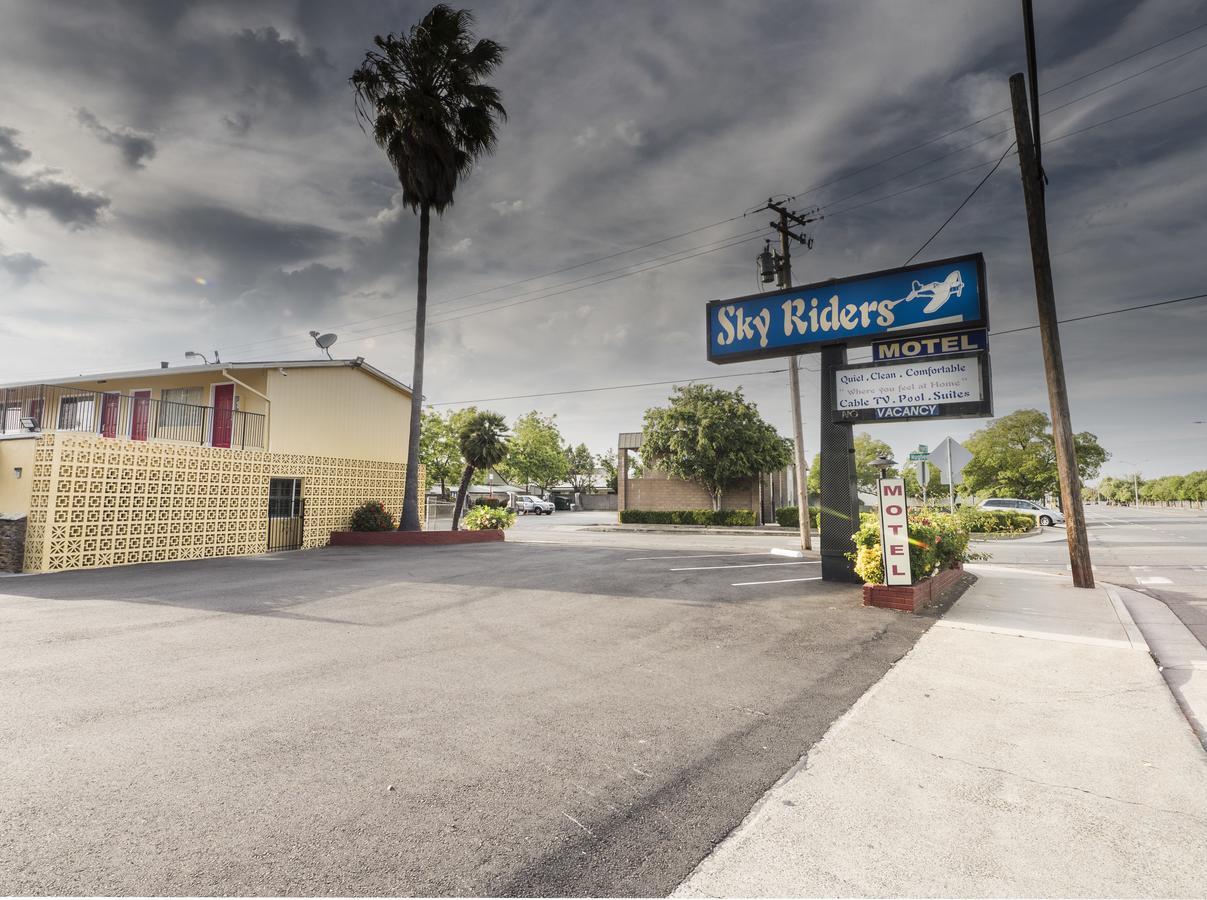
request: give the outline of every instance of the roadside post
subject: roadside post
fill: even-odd
[[[858,424],[992,416],[992,396],[988,346],[988,296],[983,255],[977,253],[730,299],[710,301],[706,307],[707,359],[718,365],[813,352],[820,354],[821,544],[822,579],[857,583],[852,562],[846,558],[860,518],[854,461],[853,426]],[[873,363],[849,365],[847,349],[872,345]]]

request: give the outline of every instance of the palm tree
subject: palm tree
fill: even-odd
[[[505,419],[501,414],[490,412],[481,412],[474,415],[462,428],[459,435],[459,445],[466,465],[458,491],[452,519],[451,530],[457,530],[466,495],[474,473],[478,469],[495,467],[505,459],[508,449]]]
[[[481,82],[500,64],[505,48],[490,39],[475,40],[471,28],[475,17],[467,10],[455,10],[442,3],[437,5],[405,35],[375,36],[376,49],[368,51],[361,66],[351,76],[358,122],[370,128],[375,142],[384,150],[400,181],[403,203],[418,212],[420,226],[414,363],[404,503],[399,530],[419,531],[418,485],[430,219],[432,209],[439,215],[453,203],[454,192],[478,158],[493,151],[497,140],[496,124],[507,117],[497,89]]]

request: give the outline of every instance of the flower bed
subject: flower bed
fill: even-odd
[[[909,511],[909,553],[913,585],[885,585],[878,516],[873,513],[863,515],[860,529],[852,538],[857,549],[848,556],[855,561],[855,571],[865,581],[863,604],[914,612],[943,601],[962,584],[963,562],[987,558],[985,554],[968,551],[969,533],[956,516],[923,508]]]

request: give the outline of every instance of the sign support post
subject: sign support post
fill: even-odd
[[[1094,583],[1082,498],[1054,297],[1054,290],[1048,242],[1045,204],[1036,148],[1033,142],[1024,75],[1017,73],[1009,81],[1019,158],[1030,237],[1040,332],[1051,413],[1055,453],[1060,484],[1062,509],[1067,523],[1067,539],[1073,582],[1079,588],[1094,588]]]
[[[821,571],[824,581],[860,582],[854,571],[854,563],[845,556],[852,549],[851,536],[859,529],[859,513],[852,426],[845,424],[836,424],[835,393],[836,370],[846,364],[847,354],[844,346],[824,346],[820,352],[821,371],[820,426],[820,462],[821,503],[820,522]]]
[[[950,440],[946,442],[947,471],[949,479],[949,512],[955,514],[955,487],[956,477],[952,463],[952,443]]]

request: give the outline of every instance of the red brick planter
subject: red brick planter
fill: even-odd
[[[961,564],[954,568],[942,571],[915,584],[908,586],[892,586],[876,584],[864,584],[863,589],[863,605],[880,607],[916,613],[927,607],[943,602],[949,592],[957,586],[964,573]]]
[[[396,531],[376,532],[353,532],[349,531],[331,532],[331,546],[434,546],[468,544],[501,541],[505,540],[503,529],[472,531],[431,531],[409,532]]]

